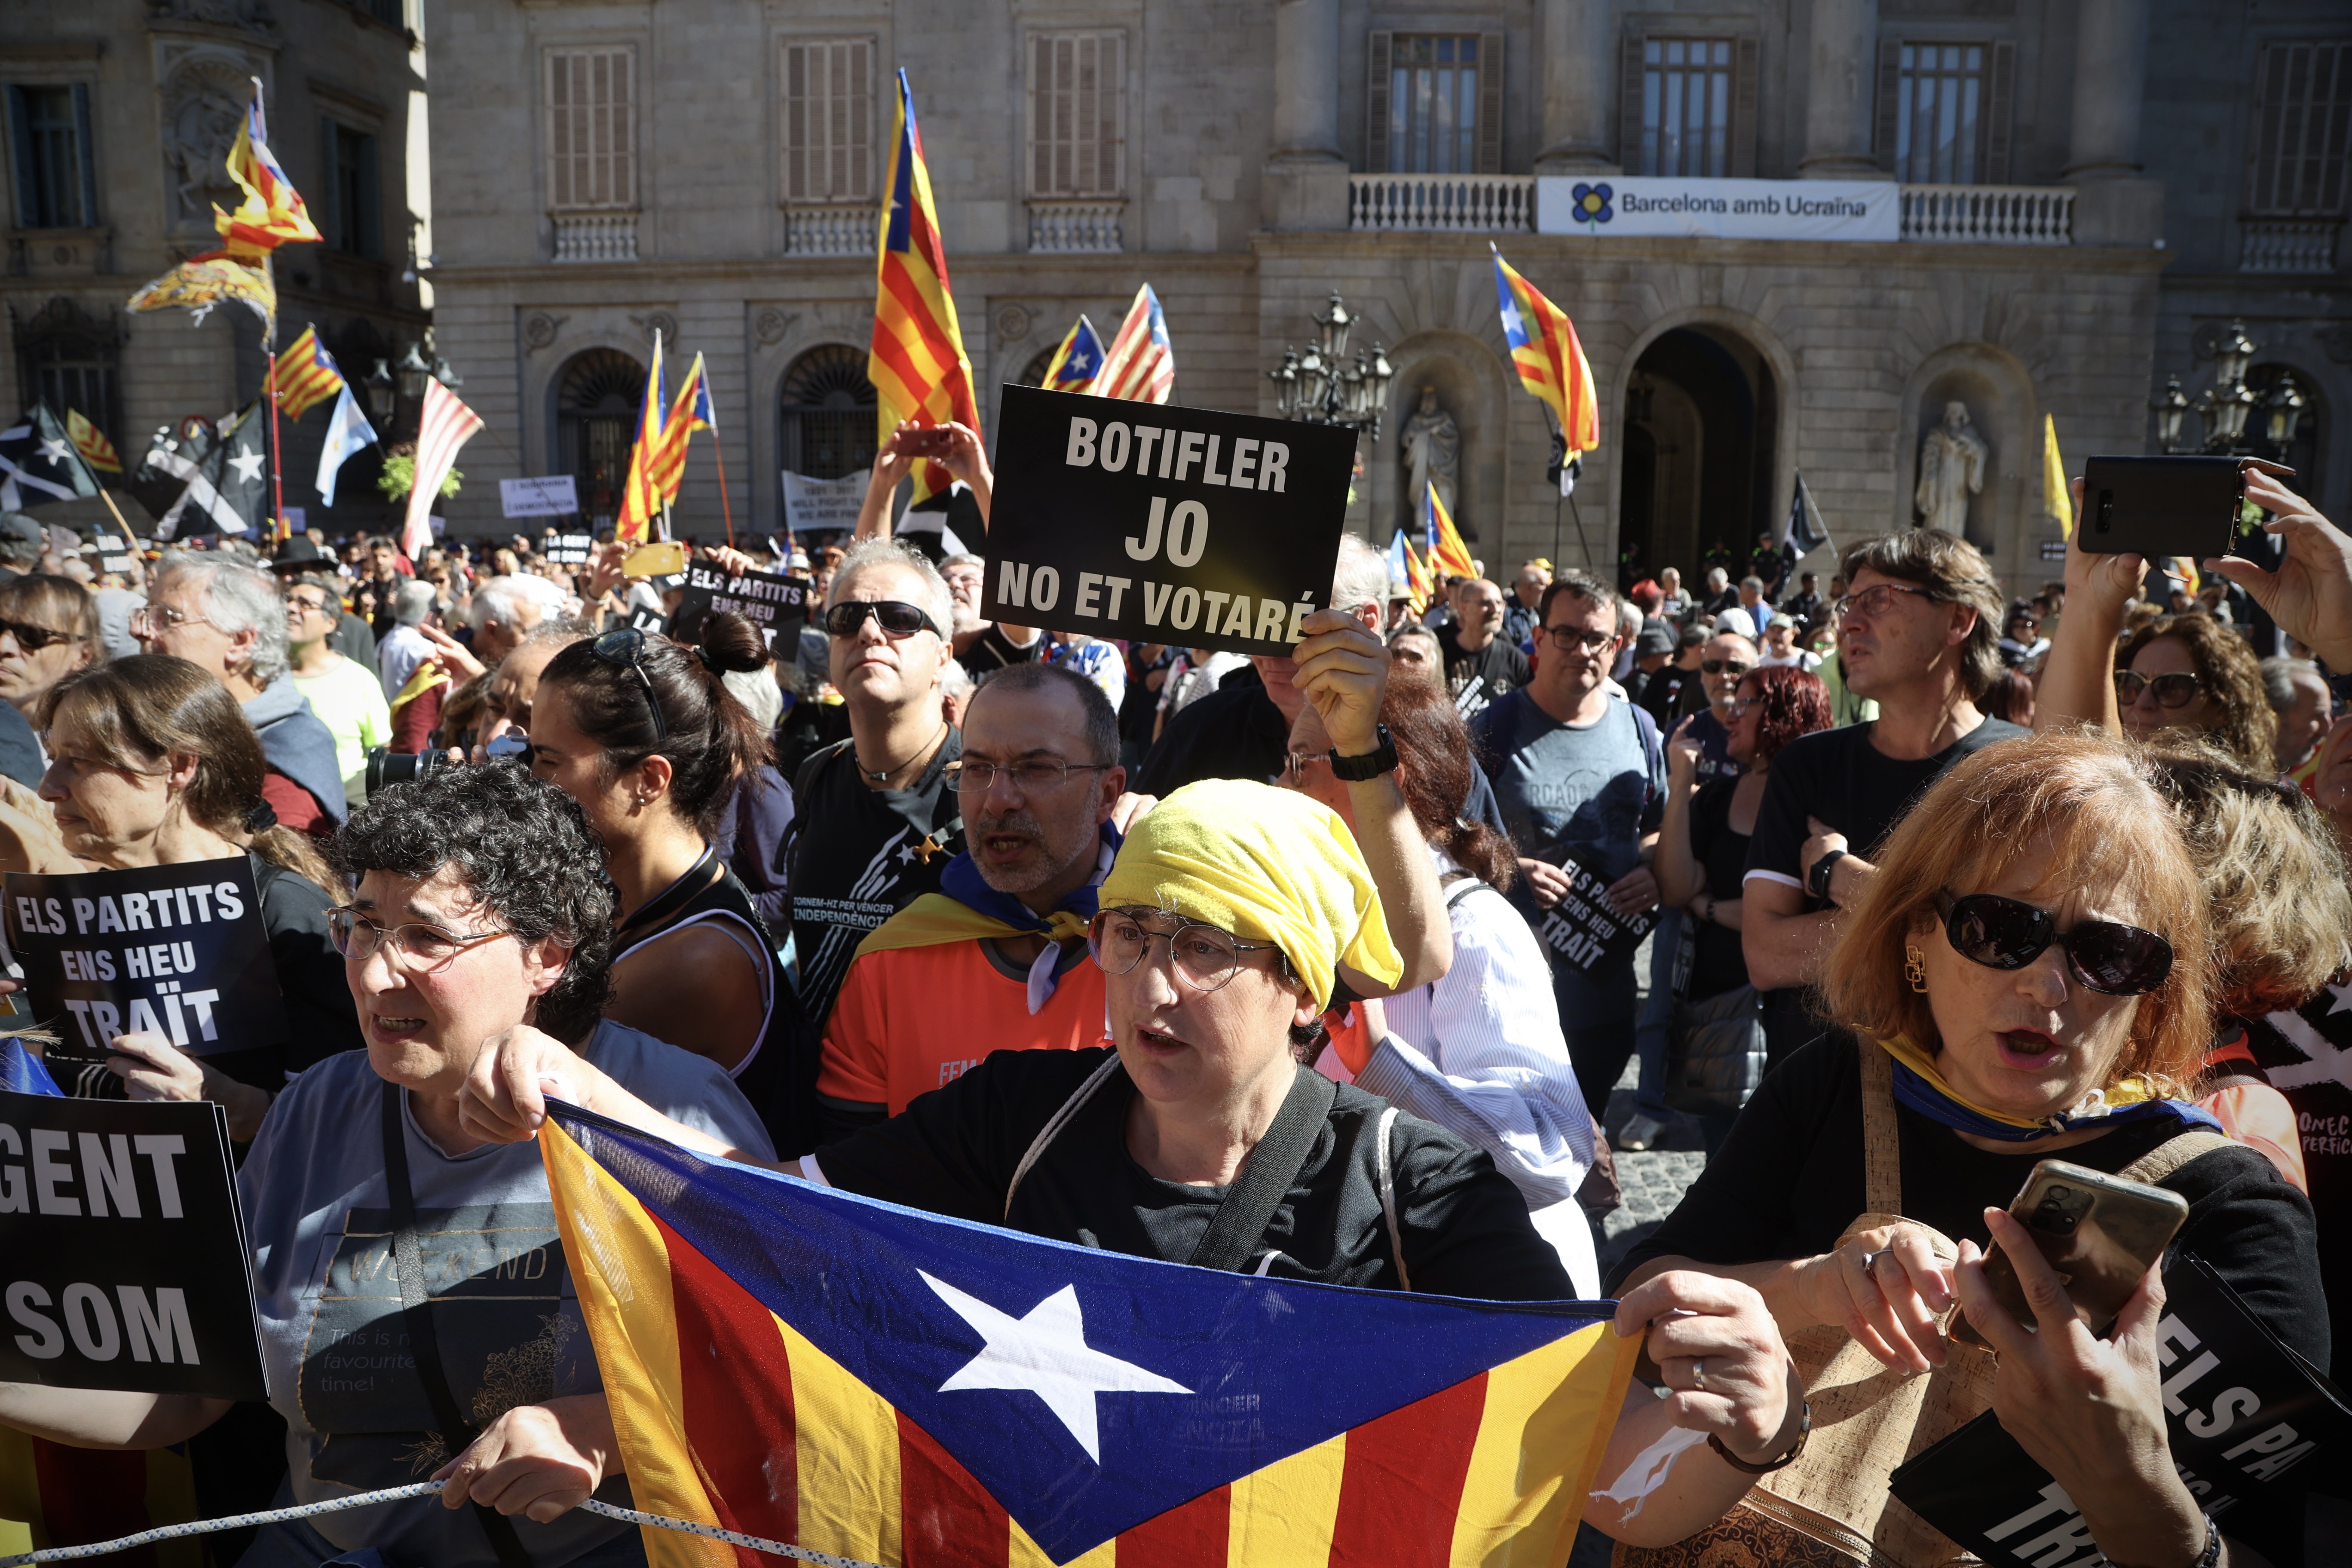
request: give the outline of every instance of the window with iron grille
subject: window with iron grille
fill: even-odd
[[[55,86],[10,84],[5,90],[15,194],[16,226],[21,229],[84,228],[97,226],[97,216],[88,85],[79,83]]]
[[[869,38],[785,41],[782,60],[785,200],[795,203],[863,203],[874,200],[875,43]]]
[[[790,366],[779,390],[779,455],[784,470],[820,479],[836,479],[870,469],[877,455],[877,393],[868,377],[866,352],[843,344],[824,344],[807,351]]]
[[[635,176],[634,50],[620,48],[549,50],[546,56],[546,146],[550,205],[556,211],[626,210],[636,205]]]
[[[1041,32],[1031,35],[1028,129],[1030,195],[1041,198],[1108,198],[1124,195],[1123,34],[1116,32]]]
[[[19,318],[12,305],[8,311],[16,352],[20,406],[45,400],[54,411],[77,410],[110,433],[120,435],[121,425],[118,401],[121,334],[111,311],[101,318],[60,296],[29,317]]]
[[[2247,208],[2251,216],[2313,218],[2343,216],[2347,208],[2347,142],[2352,142],[2352,40],[2275,42],[2265,46],[2259,62]]]

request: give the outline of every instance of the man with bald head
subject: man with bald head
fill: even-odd
[[[1443,654],[1447,688],[1465,721],[1473,718],[1501,695],[1526,683],[1532,669],[1528,658],[1503,637],[1506,600],[1501,587],[1488,579],[1474,578],[1461,582],[1454,596],[1457,623],[1440,629],[1437,634]]]

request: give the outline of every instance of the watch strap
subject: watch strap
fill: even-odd
[[[1328,752],[1328,760],[1336,777],[1344,782],[1365,782],[1399,767],[1399,756],[1392,739],[1385,725],[1377,727],[1378,745],[1373,752],[1356,757],[1342,757],[1335,748]]]
[[[1829,889],[1835,863],[1845,857],[1849,851],[1833,848],[1827,851],[1815,862],[1809,879],[1809,891],[1813,897],[1827,900],[1830,897]]]

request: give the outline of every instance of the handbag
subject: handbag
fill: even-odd
[[[1767,1065],[1767,1041],[1762,1015],[1762,995],[1754,985],[1744,984],[1716,995],[1696,999],[1676,998],[1672,1007],[1664,1052],[1664,1100],[1671,1109],[1696,1116],[1729,1116],[1742,1109],[1759,1084]]]

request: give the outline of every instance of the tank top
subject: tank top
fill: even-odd
[[[705,879],[699,889],[679,899],[665,893],[646,909],[659,910],[651,924],[624,927],[625,944],[611,961],[615,965],[651,942],[688,926],[706,923],[731,937],[757,963],[763,1013],[761,1024],[750,1054],[730,1070],[731,1079],[759,1113],[772,1141],[784,1139],[805,1099],[814,1094],[814,1062],[794,1063],[794,1054],[804,1049],[799,1003],[782,971],[775,946],[746,887],[724,865],[709,856],[682,881]]]

